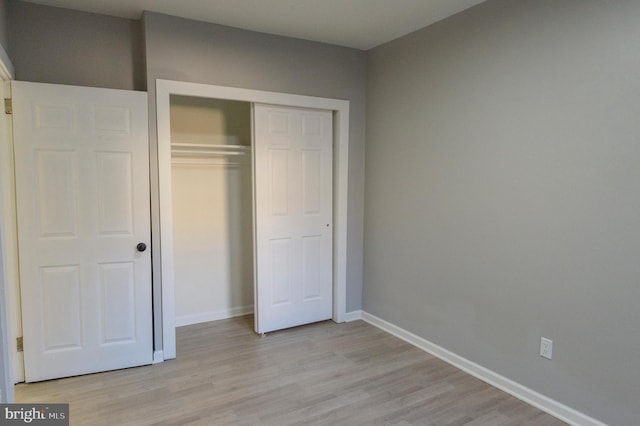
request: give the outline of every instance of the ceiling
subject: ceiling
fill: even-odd
[[[256,31],[316,41],[366,50],[424,27],[486,0],[26,0],[32,3],[66,8],[134,19],[139,19],[144,10]]]

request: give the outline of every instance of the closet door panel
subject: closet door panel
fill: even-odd
[[[306,216],[316,216],[322,213],[322,171],[323,159],[321,150],[303,150],[302,155],[302,214]]]
[[[269,209],[272,216],[277,217],[285,217],[290,215],[290,206],[291,200],[289,194],[290,192],[288,182],[290,178],[289,174],[290,170],[289,151],[282,149],[272,149],[268,151],[269,171],[269,186],[268,191]]]
[[[256,331],[262,333],[328,319],[332,316],[332,143],[332,112],[265,105],[254,105],[254,161],[256,233]]]

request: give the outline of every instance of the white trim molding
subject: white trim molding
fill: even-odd
[[[156,350],[158,351],[154,351],[153,356],[152,364],[156,364],[164,362],[164,358],[163,351],[161,350]]]
[[[333,320],[339,323],[345,321],[346,305],[347,223],[348,188],[349,116],[350,103],[348,100],[343,100],[221,86],[157,79],[156,84],[156,108],[158,147],[158,167],[159,203],[152,202],[152,209],[159,205],[159,211],[154,211],[160,219],[160,244],[161,306],[153,306],[162,314],[162,348],[165,360],[175,358],[176,350],[175,327],[176,327],[173,249],[172,211],[170,104],[170,95],[178,95],[231,100],[305,108],[332,110],[334,115],[334,197],[333,302]]]
[[[12,291],[18,286],[17,279],[17,271],[15,267],[17,256],[17,243],[14,239],[15,235],[15,206],[13,200],[13,180],[12,129],[10,121],[3,112],[0,129],[0,163],[2,167],[0,175],[0,403],[15,403],[14,380],[20,374],[14,370],[20,366],[20,357],[15,350],[15,330],[18,325],[13,317],[15,306],[19,304],[19,299],[15,299]],[[11,87],[9,82],[14,78],[14,68],[4,48],[0,44],[0,98],[11,97]]]
[[[254,305],[249,305],[245,306],[237,307],[232,308],[195,314],[176,316],[176,327],[184,326],[201,323],[226,319],[252,314],[254,311]]]
[[[356,311],[351,311],[346,313],[345,316],[345,322],[350,322],[363,319],[362,318],[362,313],[364,313],[360,310],[354,310]]]
[[[362,311],[362,320],[407,342],[477,378],[529,404],[571,425],[580,426],[606,426],[606,424],[520,384],[454,353],[425,339],[371,314]]]

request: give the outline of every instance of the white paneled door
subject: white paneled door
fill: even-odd
[[[12,83],[20,268],[26,381],[30,382],[147,364],[152,362],[151,258],[149,247],[150,243],[150,210],[147,100],[146,93],[138,92],[19,82]]]
[[[254,108],[254,127],[256,243],[256,332],[262,333],[329,319],[332,315],[332,152],[333,135],[331,111],[311,110],[256,104]]]

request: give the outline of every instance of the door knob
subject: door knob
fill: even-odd
[[[143,252],[145,251],[147,247],[145,243],[138,243],[136,247],[139,252]]]

